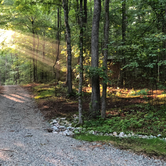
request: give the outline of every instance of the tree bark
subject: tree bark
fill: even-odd
[[[33,50],[32,48],[33,54],[33,82],[36,82],[37,69],[36,68],[36,61],[35,48],[35,32],[34,28],[35,18],[33,17],[31,17],[32,30],[33,38]]]
[[[101,9],[101,0],[94,0],[94,8],[93,19],[92,26],[91,43],[91,65],[92,69],[97,70],[98,68],[99,57],[98,52],[98,48],[99,30],[99,25]],[[94,75],[92,75],[92,87],[91,104],[91,109],[90,107],[91,115],[89,115],[93,118],[100,114],[100,94],[99,79],[99,75],[97,73]]]
[[[105,69],[105,75],[107,75],[107,63],[108,51],[108,47],[109,31],[109,0],[105,0],[105,18],[104,33],[104,51],[103,66]],[[103,118],[107,117],[106,116],[106,96],[107,84],[103,78],[103,85],[102,100],[101,116]]]
[[[80,55],[79,66],[80,64],[79,68],[80,66],[79,71],[79,83],[78,98],[78,102],[79,118],[79,124],[82,124],[83,123],[82,118],[82,93],[83,77],[83,11],[82,4],[82,0],[80,0],[80,20],[79,18],[80,22],[79,20],[80,26],[79,24],[80,28],[80,36],[79,41],[80,39],[79,43],[80,47]]]
[[[60,66],[59,62],[60,50],[60,41],[61,35],[60,31],[61,23],[60,25],[61,17],[61,13],[60,15],[61,11],[60,13],[61,9],[59,7],[57,10],[57,33],[56,38],[57,50],[56,55],[57,53],[56,59],[54,64],[53,69],[55,75],[55,79],[58,81],[59,81],[60,73]]]
[[[71,46],[71,40],[70,27],[68,21],[68,4],[67,2],[69,1],[63,0],[62,0],[64,12],[65,24],[66,28],[67,42],[67,55],[68,53],[67,61],[67,80],[68,94],[71,95],[72,93],[72,66],[71,68],[72,61]]]
[[[126,19],[127,21],[126,12],[126,0],[123,0],[122,5],[122,45],[125,45],[126,39]],[[125,73],[126,75],[125,70],[124,68],[122,71],[121,69],[121,76],[120,80],[121,86],[123,86],[125,82],[125,76],[126,78]],[[124,66],[126,62],[125,61],[125,52],[126,51],[122,50],[122,68]]]

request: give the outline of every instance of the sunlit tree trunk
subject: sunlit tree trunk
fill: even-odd
[[[111,0],[105,0],[105,18],[104,33],[104,51],[103,66],[105,69],[105,75],[107,75],[107,65],[108,49],[108,45],[109,29],[109,1]],[[102,100],[101,115],[102,118],[105,118],[106,116],[106,96],[107,84],[103,79],[103,85]]]
[[[98,69],[99,56],[98,49],[99,31],[99,25],[101,9],[101,0],[94,0],[94,8],[93,19],[92,26],[91,43],[91,66],[94,70]],[[90,116],[93,118],[100,114],[100,93],[99,80],[99,76],[96,72],[96,74],[92,76],[92,90],[91,101],[91,105],[90,112],[91,110]]]
[[[35,32],[34,28],[36,28],[34,26],[35,20],[32,16],[30,20],[31,20],[32,27],[33,41],[33,49],[32,47],[33,55],[33,82],[36,82],[36,62],[35,57],[36,59],[35,55],[36,57],[35,52]]]
[[[66,0],[62,0],[64,12],[65,24],[66,28],[67,42],[67,55],[68,53],[67,62],[67,80],[68,94],[72,94],[72,65],[71,67],[72,61],[71,46],[71,40],[70,27],[68,21],[68,1]]]
[[[58,15],[57,26],[58,29],[57,34],[57,52],[56,63],[57,61],[56,75],[57,80],[59,81],[60,73],[60,66],[59,62],[60,50],[60,41],[61,35],[60,31],[61,27],[61,22],[60,24],[61,20],[61,14],[60,16],[61,11],[60,13],[61,9],[58,8],[57,15]]]
[[[56,58],[53,68],[55,76],[55,80],[56,79],[59,81],[60,72],[59,74],[60,70],[59,58],[60,54],[60,36],[61,38],[60,33],[60,29],[61,23],[60,25],[61,18],[60,14],[60,10],[58,7],[57,12],[57,28],[56,43],[56,47],[57,45],[56,49],[57,47],[56,55],[57,53]]]
[[[37,38],[38,40],[36,52],[36,56],[38,56],[39,50],[39,40],[40,42],[39,38],[39,34],[38,36],[36,32]],[[36,60],[36,80],[38,83],[38,70],[37,69],[38,65],[37,61],[38,63],[37,57]]]

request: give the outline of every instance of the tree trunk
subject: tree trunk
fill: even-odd
[[[58,24],[57,39],[57,55],[56,62],[58,62],[57,66],[58,66],[56,70],[56,74],[57,80],[58,82],[60,78],[60,66],[59,62],[60,50],[60,46],[61,32],[60,33],[61,26],[61,22],[60,24],[61,20],[61,11],[60,13],[61,9],[58,8],[58,14],[57,12],[58,16]]]
[[[91,43],[91,66],[93,70],[97,70],[98,68],[99,57],[98,52],[98,48],[99,30],[99,25],[101,9],[101,0],[94,0],[94,10],[92,26]],[[99,79],[99,75],[97,73],[94,75],[92,75],[92,87],[91,104],[91,109],[90,107],[91,115],[89,115],[93,118],[100,114],[100,94]]]
[[[62,0],[63,4],[64,13],[65,23],[66,28],[67,42],[67,55],[68,53],[67,62],[67,80],[68,94],[71,95],[72,93],[72,69],[71,64],[72,60],[71,47],[71,42],[70,27],[68,21],[68,4],[67,2],[69,1],[63,0]]]
[[[33,41],[33,49],[32,47],[33,55],[33,82],[36,82],[36,62],[35,58],[36,60],[35,49],[35,35],[34,24],[35,20],[32,16],[31,18],[32,22],[31,20],[32,27]]]
[[[59,62],[60,50],[60,36],[61,38],[60,33],[60,25],[61,27],[60,22],[61,19],[60,16],[61,18],[60,14],[60,10],[58,7],[57,12],[57,31],[56,40],[57,50],[56,55],[57,53],[56,59],[54,64],[53,69],[55,76],[55,80],[56,78],[58,82],[59,81],[60,73],[60,66]]]
[[[45,39],[46,41],[45,36],[45,30],[43,33],[44,36],[43,37],[42,49],[43,47],[42,52],[42,56],[43,54],[42,59],[44,65],[45,57]],[[44,68],[42,68],[41,74],[41,78],[42,82],[46,81],[43,79],[45,79],[44,76]]]
[[[125,45],[126,37],[126,19],[127,21],[126,12],[126,0],[123,0],[122,5],[122,45]],[[125,77],[126,77],[125,73],[126,75],[125,70],[124,68],[122,71],[121,69],[121,73],[120,82],[121,86],[123,86],[125,82]],[[122,65],[121,63],[122,67],[124,66],[126,62],[125,61],[125,52],[126,51],[122,50]]]
[[[165,8],[164,14],[165,12],[164,16],[163,25],[163,30],[162,30],[164,35],[166,35],[166,5]],[[164,52],[163,50],[164,54],[163,52],[164,56],[164,60],[166,60],[166,41],[163,41],[163,46]],[[164,69],[164,77],[165,79],[164,80],[166,81],[166,66]]]
[[[0,73],[0,87],[1,85],[1,71]]]
[[[80,46],[80,58],[79,62],[80,66],[79,71],[79,83],[78,98],[78,102],[79,118],[79,124],[82,124],[83,123],[82,118],[82,92],[83,76],[83,11],[82,4],[82,0],[80,0],[80,22],[79,20],[80,26],[79,24],[80,28],[80,37],[79,41],[80,40],[79,44]]]
[[[103,66],[105,69],[105,75],[107,75],[107,65],[108,49],[108,45],[109,29],[109,0],[105,0],[105,18],[104,33],[104,53]],[[107,84],[103,78],[103,85],[102,100],[101,116],[103,118],[107,117],[106,116],[106,96]]]

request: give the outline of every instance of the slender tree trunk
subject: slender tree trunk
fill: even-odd
[[[58,60],[59,62],[60,50],[60,10],[58,7],[57,14],[57,33],[56,38],[57,50],[56,54],[57,52],[57,54],[55,62],[53,68],[55,76],[55,80],[56,79],[59,81],[60,72],[59,74],[60,70],[59,71],[60,66],[59,68],[59,64]]]
[[[83,77],[83,13],[82,0],[80,0],[80,22],[79,20],[80,26],[79,24],[80,28],[80,43],[79,41],[80,45],[79,43],[80,47],[80,58],[79,62],[80,66],[79,73],[79,85],[78,96],[79,94],[78,98],[78,102],[79,118],[79,124],[82,124],[83,123],[82,118],[82,93]]]
[[[43,36],[44,34],[43,41],[42,48],[43,46],[42,54],[43,55],[42,60],[44,65],[45,57],[45,30],[44,32]],[[42,82],[46,81],[44,79],[47,77],[44,77],[44,69],[42,68],[41,74],[41,78]]]
[[[38,40],[37,45],[36,54],[38,57],[39,47],[39,40],[40,42],[39,38],[39,34],[38,36],[36,32],[37,38]],[[38,83],[38,69],[37,71],[38,67],[37,69],[38,65],[37,62],[38,62],[36,57],[36,80]]]
[[[91,66],[94,70],[98,69],[99,56],[98,52],[98,48],[99,32],[99,25],[101,9],[101,0],[94,0],[94,10],[92,26],[91,43]],[[90,107],[91,115],[89,115],[93,118],[100,114],[100,93],[99,80],[99,76],[96,72],[96,74],[92,76],[92,87],[91,104],[91,109]]]
[[[165,15],[164,13],[163,27],[162,30],[163,28],[163,34],[166,35],[166,5],[165,8],[165,12],[164,10]],[[166,41],[163,41],[163,45],[164,53],[163,52],[164,56],[164,60],[166,60]],[[164,69],[164,77],[165,79],[163,80],[166,80],[166,66]]]
[[[122,45],[125,45],[126,37],[126,19],[127,21],[126,13],[126,0],[123,0],[122,5]],[[126,74],[125,69],[123,70],[121,70],[121,75],[120,82],[122,86],[124,85],[125,81]],[[122,67],[124,66],[126,62],[125,61],[125,52],[126,51],[122,50],[122,65],[121,63]]]
[[[107,65],[108,49],[108,45],[109,29],[109,1],[111,0],[105,0],[105,19],[104,34],[104,53],[103,66],[105,69],[105,73],[107,76]],[[106,116],[106,96],[107,84],[103,79],[103,85],[102,100],[101,116],[103,118],[107,117]]]
[[[35,34],[33,32],[33,82],[36,82],[36,68],[35,65],[36,67],[35,62]]]
[[[33,50],[32,48],[33,54],[33,82],[36,82],[36,66],[35,61],[36,63],[35,58],[36,58],[35,55],[35,35],[34,24],[35,20],[32,16],[31,20],[33,21],[31,21],[32,25],[32,29],[33,39]]]
[[[1,85],[1,81],[2,83],[1,78],[1,71],[0,74],[0,87]]]
[[[68,4],[67,2],[69,1],[63,0],[62,0],[64,12],[65,24],[66,28],[67,42],[67,55],[68,53],[67,62],[67,80],[68,94],[72,94],[72,65],[71,67],[72,61],[71,46],[71,40],[70,27],[68,21]]]
[[[60,20],[61,22],[61,17],[60,10],[62,10],[58,8],[58,12],[57,13],[58,17],[58,21],[57,22],[58,24],[57,28],[58,26],[57,37],[57,53],[56,62],[58,62],[57,66],[58,66],[56,70],[56,76],[58,81],[59,81],[60,73],[60,66],[59,62],[60,50],[60,41],[61,35],[60,31],[61,27],[60,28],[61,25]]]

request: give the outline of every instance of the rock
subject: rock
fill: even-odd
[[[135,135],[132,131],[131,134],[133,137]]]
[[[75,134],[71,131],[68,131],[66,134],[66,136],[73,136]]]
[[[117,132],[113,132],[113,136],[117,137],[116,136],[118,135]]]
[[[53,123],[58,123],[58,121],[57,120],[53,120],[52,123],[55,124]]]
[[[142,138],[144,136],[142,135],[138,135],[139,138]]]
[[[66,135],[64,136],[68,135],[68,131],[66,130],[62,132],[62,135]]]
[[[61,122],[62,121],[66,120],[66,118],[60,118]]]
[[[145,135],[143,136],[142,137],[142,138],[147,139],[149,137]]]
[[[58,131],[60,130],[55,126],[52,126],[53,132]]]
[[[59,129],[66,129],[66,127],[64,126],[59,126]]]
[[[46,130],[49,132],[53,132],[53,129],[49,128]]]
[[[150,135],[149,137],[150,139],[154,138],[154,136]]]
[[[158,134],[157,137],[161,137],[161,134]]]
[[[124,137],[124,132],[120,132],[119,137]]]
[[[117,136],[117,132],[113,132],[113,136]]]
[[[76,127],[75,129],[79,130],[83,129],[81,127]]]
[[[109,136],[109,134],[107,133],[105,133],[104,136]]]
[[[92,134],[96,133],[92,130],[91,130],[87,133]]]
[[[74,130],[74,128],[72,127],[67,127],[67,130],[70,131]]]

